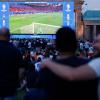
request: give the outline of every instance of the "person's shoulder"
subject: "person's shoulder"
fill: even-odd
[[[14,45],[11,43],[9,43],[9,46],[11,50],[15,53],[20,54],[20,50]]]
[[[55,62],[60,63],[60,62],[64,63],[65,62],[69,64],[71,61],[71,64],[77,63],[80,64],[88,63],[90,60],[86,58],[83,58],[75,56],[71,56],[65,59],[59,60],[55,60]]]
[[[80,57],[76,57],[75,60],[77,62],[81,65],[81,64],[85,64],[89,62],[90,60],[90,59],[83,57],[84,58]]]
[[[70,60],[66,59],[70,62],[69,64],[73,66],[77,66],[75,67],[88,63],[90,60],[86,58],[82,58],[77,56],[73,56],[68,59]]]
[[[76,59],[81,61],[88,62],[91,60],[85,57],[76,57]]]
[[[88,63],[88,66],[94,70],[96,74],[97,77],[100,77],[100,57],[93,59]]]
[[[93,59],[92,58],[91,62],[96,62],[100,63],[100,57],[97,57]]]
[[[96,54],[98,55],[95,55],[92,59],[100,58],[100,54]]]

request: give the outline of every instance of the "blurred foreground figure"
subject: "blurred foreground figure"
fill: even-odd
[[[95,58],[87,64],[79,67],[77,68],[72,68],[69,66],[65,66],[54,63],[50,61],[48,61],[44,62],[43,67],[47,67],[48,68],[56,74],[61,77],[68,80],[87,80],[91,79],[100,78],[100,35],[98,35],[95,41],[94,46],[96,50],[97,54]]]
[[[55,65],[57,64],[55,63],[65,65],[65,66],[69,65],[73,67],[70,67],[70,69],[79,68],[76,66],[79,66],[88,63],[88,59],[86,59],[80,58],[75,55],[77,47],[77,43],[75,31],[68,27],[63,27],[59,29],[56,34],[56,39],[55,44],[56,42],[56,48],[59,52],[60,55],[56,58],[58,59],[54,60],[54,62],[51,62],[48,61],[44,63],[44,67],[47,66],[47,68],[46,68],[41,71],[40,80],[40,85],[43,89],[43,86],[47,91],[49,98],[48,100],[80,100],[88,100],[92,99],[93,100],[97,100],[97,83],[98,81],[94,79],[95,80],[81,81],[80,80],[72,81],[68,80],[58,76],[61,73],[57,73],[56,70],[56,68],[59,68]],[[53,67],[57,67],[55,68],[53,70]],[[50,65],[47,65],[48,62],[48,64],[50,63]],[[58,66],[61,67],[60,70],[62,67],[62,66]],[[64,73],[66,73],[65,71]]]
[[[0,29],[0,100],[15,100],[15,96],[14,96],[16,92],[16,90],[18,86],[19,76],[21,79],[21,76],[24,70],[22,67],[24,67],[22,57],[19,51],[10,43],[9,42],[10,38],[10,34],[9,29],[5,28],[1,28],[3,29]]]
[[[58,64],[49,60],[43,63],[42,67],[46,67],[47,68],[57,75],[58,76],[64,79],[72,81],[83,80],[85,81],[86,79],[87,81],[90,80],[99,79],[100,77],[100,35],[98,35],[96,39],[94,45],[95,50],[96,48],[97,54],[94,58],[93,60],[86,64],[75,68],[73,68],[70,66]],[[100,84],[99,87],[99,93],[98,97],[100,94]],[[100,100],[100,98],[98,99]]]

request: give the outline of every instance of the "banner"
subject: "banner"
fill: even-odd
[[[63,7],[63,26],[68,26],[74,29],[75,29],[75,19],[74,6],[74,2],[64,2]]]
[[[0,2],[0,28],[4,27],[9,28],[9,2]]]

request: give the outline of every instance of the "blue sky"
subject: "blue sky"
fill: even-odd
[[[85,9],[90,9],[94,10],[99,9],[100,11],[100,0],[85,0],[85,1],[87,4],[87,6],[85,6]]]

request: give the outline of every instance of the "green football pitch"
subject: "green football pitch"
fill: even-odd
[[[62,23],[63,19],[63,14],[59,12],[58,13],[54,12],[55,13],[38,13],[32,14],[22,15],[18,15],[10,16],[10,30],[12,34],[26,34],[24,33],[28,34],[32,33],[35,34],[33,33],[38,34],[54,34],[57,29],[61,26],[63,22]]]

